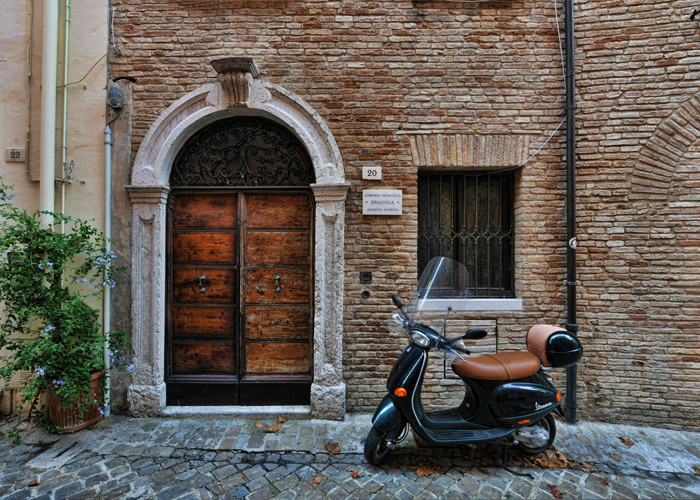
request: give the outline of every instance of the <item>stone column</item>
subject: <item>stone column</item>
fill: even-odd
[[[134,370],[132,374],[132,383],[128,390],[127,398],[129,413],[134,416],[158,416],[165,405],[164,361],[165,293],[166,208],[168,189],[161,186],[127,186],[132,209],[131,273],[132,287],[132,345],[134,352]]]
[[[345,414],[345,401],[346,389],[342,377],[343,325],[344,257],[344,206],[349,183],[328,185],[316,184],[311,186],[314,194],[316,211],[315,220],[315,306],[314,329],[314,380],[311,387],[311,417],[321,419],[343,420]]]

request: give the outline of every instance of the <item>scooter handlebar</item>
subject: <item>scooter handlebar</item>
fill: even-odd
[[[449,340],[445,339],[443,343],[446,348],[465,354],[470,354],[470,350],[466,348],[456,344],[457,341],[461,340],[460,338],[456,338],[456,339]]]

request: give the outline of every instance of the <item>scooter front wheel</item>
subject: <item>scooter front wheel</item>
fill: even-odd
[[[365,441],[364,450],[364,455],[367,462],[373,465],[379,465],[384,461],[390,451],[388,437],[391,432],[382,432],[373,426],[370,431]]]

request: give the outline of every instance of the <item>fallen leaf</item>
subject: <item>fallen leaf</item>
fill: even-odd
[[[695,471],[696,475],[700,475],[700,466],[694,466],[693,469]]]
[[[314,477],[312,482],[315,484],[319,484],[323,481],[323,477],[319,475],[319,476]]]
[[[257,428],[263,428],[264,426],[264,424],[260,423],[256,423],[255,426]]]
[[[30,487],[35,487],[39,485],[40,483],[39,484],[38,480],[33,480],[27,485]]]
[[[267,425],[266,430],[267,433],[275,433],[279,431],[281,429],[282,425],[281,423],[278,423],[274,425]]]
[[[356,471],[352,470],[349,470],[350,473],[353,479],[358,479],[360,477],[360,473]]]
[[[585,462],[582,462],[581,465],[584,471],[588,473],[590,473],[597,472],[597,471],[594,467],[589,464]]]
[[[288,421],[287,417],[282,416],[278,416],[277,423],[280,424],[286,423]]]
[[[429,465],[422,465],[416,469],[416,473],[418,478],[427,477],[431,476],[435,471],[433,467]]]
[[[620,461],[621,460],[619,456],[616,454],[610,454],[609,456],[616,461]]]
[[[592,477],[600,482],[602,486],[607,487],[609,484],[606,480],[600,477],[594,476],[592,476]]]
[[[521,456],[521,462],[526,466],[553,469],[563,469],[572,468],[576,465],[574,462],[557,450],[547,450],[546,452],[533,456]]]
[[[618,436],[622,443],[628,446],[632,446],[635,444],[633,440],[622,435]]]
[[[553,497],[559,500],[561,500],[563,496],[563,492],[559,490],[558,490],[556,486],[551,484],[547,484],[550,490]]]
[[[327,443],[325,446],[326,450],[331,453],[335,455],[336,454],[340,454],[341,450],[338,443]]]

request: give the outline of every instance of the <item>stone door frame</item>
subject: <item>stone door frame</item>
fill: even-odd
[[[131,173],[131,185],[126,186],[131,204],[132,345],[135,365],[127,395],[129,413],[134,416],[153,416],[161,414],[165,407],[165,385],[166,207],[171,167],[177,153],[191,135],[206,125],[225,117],[239,115],[258,115],[274,120],[293,132],[302,142],[310,155],[317,182],[311,185],[315,203],[313,366],[314,378],[311,388],[311,418],[343,419],[345,412],[345,386],[342,375],[342,335],[344,280],[344,234],[345,200],[349,184],[345,182],[344,169],[339,150],[331,132],[321,117],[302,99],[280,86],[258,79],[258,72],[251,58],[230,58],[212,62],[219,75],[219,83],[205,85],[187,94],[174,103],[154,122],[140,145]]]

